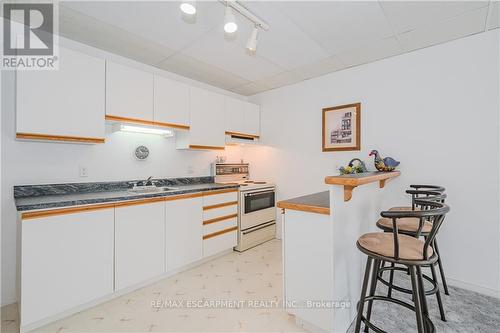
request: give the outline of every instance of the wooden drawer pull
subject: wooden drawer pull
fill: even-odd
[[[237,217],[237,213],[229,215],[228,215],[211,219],[203,221],[203,225],[211,224],[214,223],[225,220],[230,219]]]
[[[238,228],[239,227],[235,226],[233,227],[219,231],[203,236],[203,240],[205,240],[214,237],[230,232],[237,230]]]
[[[233,205],[237,205],[239,203],[236,201],[231,201],[233,202],[228,202],[224,203],[216,204],[208,206],[204,206],[203,209],[203,210],[207,210],[219,208]]]

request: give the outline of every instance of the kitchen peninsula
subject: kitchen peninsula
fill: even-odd
[[[346,332],[356,314],[356,303],[359,297],[361,284],[363,259],[356,247],[356,241],[360,235],[374,229],[379,212],[386,206],[385,185],[387,181],[400,175],[399,171],[393,172],[370,172],[361,174],[325,177],[325,183],[331,188],[327,191],[278,202],[277,206],[282,208],[283,218],[284,291],[286,311],[295,315],[297,324],[311,331],[338,332]]]

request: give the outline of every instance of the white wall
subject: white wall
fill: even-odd
[[[106,144],[86,145],[15,141],[15,107],[14,72],[5,70],[2,74],[1,117],[1,221],[1,292],[1,305],[15,302],[16,240],[16,211],[13,198],[13,185],[70,182],[109,181],[118,180],[141,179],[149,177],[162,178],[205,176],[211,175],[210,165],[215,159],[216,155],[226,155],[229,162],[239,162],[243,155],[243,150],[237,146],[228,147],[225,152],[217,151],[180,151],[175,149],[175,139],[149,135],[128,133],[114,133],[106,135]],[[161,74],[168,77],[210,90],[244,99],[238,95],[160,70],[102,51],[61,38],[62,44],[70,48]],[[133,150],[139,145],[147,145],[150,149],[150,156],[147,161],[137,161],[133,156]],[[79,166],[88,166],[89,177],[79,178]],[[192,167],[192,173],[187,172]]]
[[[408,199],[402,191],[411,183],[443,184],[447,189],[451,211],[439,236],[441,250],[447,275],[456,284],[498,296],[500,292],[499,267],[500,263],[499,193],[499,32],[496,30],[334,73],[275,90],[255,95],[252,99],[262,104],[262,137],[268,146],[262,151],[246,151],[246,156],[252,160],[254,175],[258,178],[273,178],[279,187],[278,196],[282,199],[328,189],[323,180],[326,175],[338,174],[336,168],[354,157],[361,157],[373,169],[373,163],[368,156],[370,149],[378,149],[384,157],[389,155],[401,161],[402,177],[387,184],[393,205],[408,203]],[[321,108],[361,101],[362,137],[362,152],[321,152]]]

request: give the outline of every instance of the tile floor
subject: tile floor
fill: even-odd
[[[281,241],[273,240],[243,253],[233,252],[189,270],[181,273],[108,302],[81,312],[38,329],[32,332],[51,332],[55,333],[78,332],[255,332],[304,332],[294,323],[294,317],[289,315],[281,308],[273,305],[282,300],[282,268]],[[12,305],[3,309],[1,332],[17,332],[18,326],[16,306]],[[213,307],[200,309],[191,307],[199,305],[194,301],[218,301],[227,301],[228,308]],[[241,300],[255,301],[252,307],[242,306],[238,310],[236,302]],[[176,309],[177,304],[165,304],[164,308],[161,302],[170,300],[185,302]],[[150,304],[159,300],[158,308]],[[270,304],[271,308],[263,307]]]
[[[233,252],[209,262],[118,298],[48,325],[32,332],[68,333],[73,332],[265,332],[304,332],[295,325],[294,319],[275,303],[281,304],[282,296],[282,270],[281,241],[273,240],[243,253]],[[439,318],[435,297],[429,297],[430,314],[438,333],[495,333],[500,332],[500,300],[465,290],[451,287],[451,296],[442,296],[448,321],[443,323]],[[373,315],[374,323],[390,332],[407,333],[416,332],[414,313],[395,305],[382,302],[374,305]],[[2,308],[1,321],[1,333],[18,333],[17,309],[14,304]],[[237,306],[236,300],[257,301],[253,307],[229,308],[214,307],[194,308],[195,300],[204,301],[226,301],[231,306]],[[170,307],[152,306],[151,302],[169,301],[184,302],[178,307],[171,302]],[[405,274],[396,276],[399,285],[408,286],[408,278]],[[386,289],[379,283],[378,292],[384,294]],[[409,300],[408,296],[395,292],[400,297]],[[261,307],[266,302],[271,308]],[[353,332],[354,326],[348,332]],[[187,307],[189,300],[191,307]]]

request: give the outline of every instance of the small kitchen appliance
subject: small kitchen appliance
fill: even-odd
[[[215,183],[234,183],[239,185],[238,194],[239,211],[238,212],[238,244],[234,249],[241,252],[274,238],[276,231],[275,185],[266,181],[255,181],[249,179],[249,164],[242,163],[238,164],[214,163]]]

